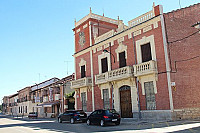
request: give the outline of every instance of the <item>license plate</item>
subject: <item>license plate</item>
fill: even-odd
[[[80,116],[84,116],[84,114],[80,114]]]
[[[112,121],[117,121],[117,119],[112,119]]]

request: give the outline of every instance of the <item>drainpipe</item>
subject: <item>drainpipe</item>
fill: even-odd
[[[166,67],[167,77],[168,89],[169,95],[170,109],[172,113],[174,110],[173,99],[171,87],[171,80],[170,73],[171,69],[170,71],[170,66],[168,54],[167,47],[168,44],[167,43],[166,33],[165,24],[163,11],[162,6],[159,7],[160,11],[161,24],[163,39],[163,43],[165,58]]]
[[[93,79],[94,81],[93,74],[93,61],[92,48],[90,51],[90,55],[91,63],[90,61],[91,68],[91,72],[92,86],[92,111],[96,110],[95,109],[95,103],[94,99],[95,101],[94,92],[94,83]],[[91,26],[91,24],[92,26],[91,21],[89,21],[89,30],[90,42],[90,46],[92,46],[92,30]]]
[[[139,92],[138,79],[138,77],[135,77],[136,81],[137,95],[138,107],[138,111],[139,119],[141,119],[141,112],[140,105]],[[137,65],[136,51],[135,43],[134,38],[134,32],[132,33],[133,43],[133,47],[134,53],[135,63],[133,64]],[[136,71],[135,69],[134,71]]]
[[[114,97],[113,94],[114,96],[113,91],[113,83],[111,83],[111,90],[112,104],[112,109],[114,109]],[[110,65],[111,68],[111,72],[112,70],[112,61],[111,54],[112,56],[111,49],[111,41],[109,44],[110,56],[111,67]],[[115,58],[114,55],[113,57]]]

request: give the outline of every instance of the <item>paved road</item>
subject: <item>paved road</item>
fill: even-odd
[[[123,122],[118,126],[113,125],[109,125],[105,127],[101,127],[97,125],[95,125],[87,126],[86,123],[78,123],[74,124],[66,123],[56,123],[58,122],[53,120],[47,119],[33,119],[29,120],[25,118],[23,119],[20,118],[16,119],[10,118],[3,115],[0,115],[0,133],[56,133],[60,132],[69,133],[81,133],[98,132],[121,133],[166,133],[170,132],[179,133],[200,133],[200,121],[197,120],[193,121],[179,121],[173,122],[149,123],[145,123],[127,122]]]

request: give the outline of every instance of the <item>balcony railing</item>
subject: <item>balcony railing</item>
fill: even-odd
[[[157,73],[157,62],[152,60],[150,61],[135,65],[133,65],[134,69],[134,76],[141,76],[150,74]]]
[[[127,66],[122,68],[117,69],[104,73],[100,74],[95,76],[95,82],[96,84],[100,84],[112,81],[124,79],[128,78],[133,76],[133,67],[131,66]]]
[[[152,10],[134,19],[128,22],[129,27],[131,27],[137,25],[146,21],[149,20],[155,16],[154,11],[154,9],[152,9]]]
[[[76,80],[72,81],[71,84],[71,88],[75,88],[73,89],[87,86],[91,86],[92,85],[92,81],[91,77],[86,77]]]

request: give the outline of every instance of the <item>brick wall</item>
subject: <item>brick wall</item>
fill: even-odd
[[[199,65],[200,57],[196,57],[200,55],[200,34],[198,33],[189,37],[185,39],[182,38],[184,38],[189,35],[197,31],[197,29],[191,26],[200,20],[200,13],[199,15],[200,9],[200,3],[183,9],[174,11],[164,14],[165,21],[166,25],[166,30],[167,34],[168,42],[172,42],[181,39],[184,39],[179,41],[172,43],[168,43],[168,47],[170,60],[171,64],[171,68],[174,73],[171,73],[171,81],[176,83],[176,88],[172,88],[173,98],[174,108],[177,109],[196,108],[200,108],[200,90],[199,92],[200,85],[200,81],[199,83],[200,77],[199,78],[200,73],[200,69]],[[175,66],[175,61],[179,61],[177,62],[176,63],[176,69]]]

